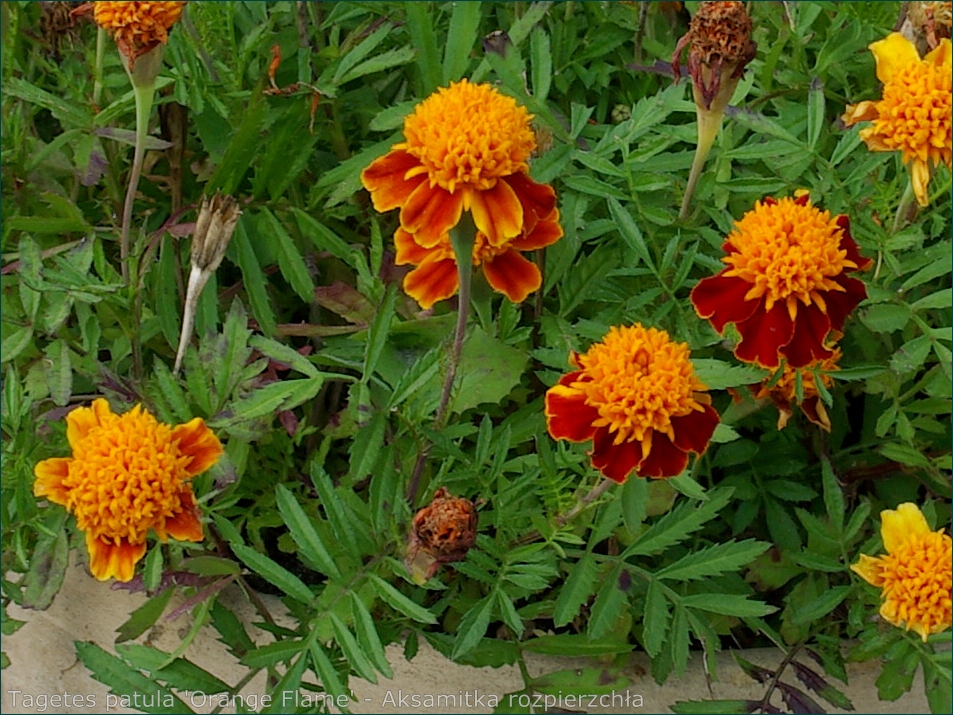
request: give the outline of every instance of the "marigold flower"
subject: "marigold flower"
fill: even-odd
[[[755,395],[756,399],[770,398],[780,412],[777,426],[779,430],[784,428],[792,415],[791,404],[797,402],[797,381],[800,374],[802,399],[798,404],[808,420],[830,433],[831,421],[825,405],[821,399],[817,385],[818,378],[825,388],[830,388],[834,382],[829,373],[839,369],[838,362],[841,356],[841,350],[835,347],[830,358],[813,362],[804,368],[793,368],[786,363],[780,376],[772,385],[770,377],[764,380]]]
[[[39,462],[35,468],[34,495],[64,506],[76,516],[78,527],[85,532],[92,574],[102,581],[114,576],[122,582],[132,579],[136,564],[146,552],[146,535],[152,528],[163,541],[170,536],[178,540],[201,541],[203,537],[199,511],[188,480],[212,467],[223,451],[218,439],[199,417],[174,428],[161,423],[139,406],[122,415],[113,414],[106,400],[99,398],[89,407],[74,409],[67,417],[67,438],[74,454],[69,458],[52,458]]]
[[[953,617],[951,613],[951,563],[953,559],[953,544],[949,535],[940,530],[932,532],[919,508],[914,503],[902,503],[894,510],[881,511],[881,532],[886,555],[872,557],[862,554],[858,563],[851,566],[852,570],[869,583],[882,589],[880,615],[891,624],[917,632],[925,642],[930,634],[938,633],[950,628]]]
[[[417,511],[414,517],[408,541],[405,563],[415,583],[423,584],[435,574],[441,565],[464,560],[469,550],[476,542],[478,521],[477,504],[466,498],[454,497],[446,487],[439,487],[429,505]]]
[[[833,218],[812,205],[806,193],[797,198],[765,199],[739,221],[722,246],[728,255],[721,260],[729,266],[714,276],[702,279],[691,292],[691,299],[699,316],[708,320],[720,334],[728,323],[735,323],[741,339],[734,352],[738,359],[772,369],[778,366],[783,356],[792,368],[802,368],[816,361],[830,358],[833,352],[823,344],[831,332],[839,333],[848,315],[867,296],[864,283],[846,274],[868,268],[872,261],[861,257],[849,230],[849,219],[845,214]]]
[[[719,420],[705,386],[695,375],[687,344],[673,342],[665,331],[636,324],[628,327],[612,327],[601,343],[593,344],[585,354],[571,353],[570,363],[579,369],[564,376],[546,394],[545,411],[549,433],[554,438],[578,442],[593,441],[591,456],[593,466],[614,482],[623,483],[634,469],[638,476],[655,478],[678,476],[688,464],[688,452],[703,453]]]
[[[951,169],[951,101],[953,64],[950,39],[944,39],[921,60],[916,47],[900,33],[892,33],[886,38],[868,46],[875,57],[877,76],[884,86],[882,100],[866,101],[848,107],[842,119],[849,126],[861,121],[872,121],[872,125],[860,131],[860,135],[871,151],[901,151],[910,173],[915,196],[921,207],[928,204],[928,185],[932,169],[942,163]]]
[[[370,191],[374,207],[380,212],[400,208],[400,226],[395,235],[399,263],[418,265],[405,279],[404,289],[425,308],[456,293],[458,285],[449,233],[459,222],[464,210],[471,212],[478,233],[473,251],[474,265],[482,265],[490,285],[517,303],[542,283],[538,268],[518,253],[551,244],[562,235],[552,187],[529,179],[527,161],[537,144],[530,123],[532,116],[512,99],[486,84],[472,84],[464,79],[438,91],[420,103],[404,123],[405,141],[394,145],[390,152],[372,163],[361,174],[362,184]]]
[[[74,14],[88,12],[91,6],[95,22],[111,33],[119,49],[131,62],[158,46],[166,44],[168,40],[168,32],[181,15],[185,2],[148,2],[105,1],[86,3],[74,10]]]

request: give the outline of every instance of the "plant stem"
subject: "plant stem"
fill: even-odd
[[[103,85],[102,86],[103,69],[106,41],[106,30],[99,26],[97,34],[96,49],[94,69],[94,82],[92,103],[98,112],[99,110],[101,101]]]
[[[154,84],[143,86],[133,85],[136,107],[136,138],[133,161],[131,169],[123,211],[120,244],[121,271],[124,285],[129,286],[130,274],[129,266],[130,256],[130,249],[129,242],[134,201],[142,168],[149,119],[154,98]]]
[[[558,515],[555,520],[556,528],[560,528],[570,522],[590,506],[589,505],[605,493],[615,482],[608,479],[603,479],[600,483],[593,488],[586,494],[580,498],[576,505],[564,514]],[[534,531],[514,541],[512,546],[516,547],[530,543],[542,537],[542,534],[538,531]]]
[[[696,110],[698,129],[698,140],[696,146],[696,150],[691,168],[688,183],[683,197],[678,220],[685,220],[688,216],[692,198],[703,168],[722,123],[723,111],[706,110],[698,106]]]
[[[892,228],[892,234],[896,234],[907,222],[907,217],[910,212],[911,206],[915,200],[912,180],[908,180],[906,188],[902,197],[896,213]]]
[[[459,281],[458,312],[454,337],[449,357],[449,363],[441,394],[440,402],[434,420],[435,431],[444,427],[463,346],[469,314],[473,270],[472,261],[473,247],[476,235],[476,228],[471,215],[465,211],[458,223],[450,232],[451,243],[454,249]],[[430,451],[432,444],[428,444],[419,454],[408,485],[407,498],[412,508],[416,498],[422,472]]]

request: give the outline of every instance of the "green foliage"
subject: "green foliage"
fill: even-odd
[[[44,3],[3,3],[2,433],[3,602],[46,609],[61,586],[71,553],[87,558],[74,518],[32,495],[37,462],[70,454],[63,418],[70,407],[104,395],[119,412],[139,403],[170,426],[201,417],[225,445],[223,458],[193,484],[204,517],[205,543],[151,543],[140,576],[151,597],[120,629],[114,655],[91,643],[75,644],[82,664],[117,696],[154,695],[150,712],[186,712],[183,690],[235,696],[243,683],[224,683],[185,655],[198,628],[211,628],[250,674],[268,672],[270,693],[306,691],[347,704],[350,678],[392,677],[385,646],[401,641],[411,657],[422,639],[456,662],[478,666],[523,665],[525,694],[597,694],[628,685],[624,659],[636,649],[648,653],[657,682],[684,674],[691,648],[701,648],[709,664],[722,647],[775,644],[782,652],[776,671],[743,662],[749,676],[773,687],[789,710],[851,704],[830,679],[846,680],[845,659],[884,659],[878,694],[889,701],[908,691],[919,669],[933,712],[950,711],[949,633],[922,640],[878,620],[879,594],[849,572],[860,554],[881,554],[875,514],[907,500],[921,505],[936,529],[949,524],[951,505],[951,210],[949,169],[935,168],[930,201],[907,225],[892,226],[908,181],[906,167],[893,153],[874,153],[840,119],[847,105],[881,96],[868,44],[892,29],[901,3],[749,3],[759,50],[738,85],[685,220],[677,218],[696,142],[696,109],[689,89],[648,65],[669,62],[686,20],[652,3],[190,3],[168,42],[133,220],[130,283],[122,280],[119,239],[136,108],[112,41],[97,66],[93,23],[82,21],[61,36],[16,30],[39,27]],[[362,170],[402,139],[402,119],[433,90],[463,78],[491,83],[529,109],[540,143],[530,174],[556,189],[564,238],[532,257],[543,273],[541,289],[519,306],[492,292],[476,272],[472,317],[454,364],[454,302],[424,311],[405,293],[392,239],[398,215],[376,213],[359,179]],[[824,433],[797,410],[781,431],[775,406],[748,389],[780,378],[733,358],[734,333],[719,336],[694,312],[689,295],[699,280],[724,268],[722,246],[735,221],[766,196],[790,196],[801,188],[824,210],[850,216],[852,235],[874,268],[862,274],[868,297],[845,323],[840,369],[818,393],[833,427]],[[584,446],[551,440],[543,395],[569,369],[570,351],[583,352],[616,324],[656,326],[685,343],[722,419],[708,450],[676,479],[602,486]],[[415,512],[442,486],[478,510],[478,537],[466,554],[418,584],[404,564]],[[218,189],[237,198],[243,213],[223,261],[202,294],[182,372],[174,373],[196,209]],[[173,654],[136,642],[162,617],[176,593],[193,615],[193,628]],[[254,641],[222,591],[276,594],[289,618],[279,627],[262,598],[251,597],[268,637]],[[594,657],[605,666],[529,676],[527,653]],[[679,702],[673,712],[748,712],[773,703],[766,701]],[[497,29],[509,37],[499,52],[487,36]],[[4,635],[19,626],[4,614]]]

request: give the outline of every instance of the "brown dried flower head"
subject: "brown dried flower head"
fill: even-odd
[[[689,46],[688,69],[693,82],[695,101],[706,110],[717,104],[723,109],[748,63],[754,58],[757,45],[751,38],[752,24],[742,2],[702,2],[691,21],[689,31],[679,40],[672,58],[672,68],[677,81],[680,75],[680,58],[685,47]]]
[[[938,46],[941,39],[950,39],[953,20],[953,2],[938,2],[912,1],[907,4],[906,14],[902,21],[900,31],[905,37],[916,45],[921,55],[925,55]]]
[[[214,272],[221,263],[238,221],[242,213],[233,197],[217,193],[210,199],[204,198],[198,215],[191,248],[191,262],[193,267],[205,271]]]
[[[414,581],[422,584],[434,575],[441,565],[463,560],[476,539],[478,517],[475,503],[471,500],[452,496],[444,486],[435,493],[431,503],[418,511],[414,517],[409,537],[405,563]]]

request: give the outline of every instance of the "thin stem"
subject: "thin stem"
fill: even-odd
[[[192,335],[199,296],[212,274],[212,273],[193,265],[191,269],[183,314],[183,319],[177,353],[173,370],[173,375],[177,375],[181,367],[187,347]]]
[[[145,150],[145,141],[148,130],[148,124],[154,97],[154,83],[146,86],[133,85],[134,94],[136,103],[136,140],[134,154],[123,211],[120,244],[120,251],[121,269],[123,281],[127,287],[130,283],[130,273],[129,269],[130,251],[129,242],[134,201],[142,168]]]
[[[556,517],[555,522],[556,528],[561,528],[570,522],[589,507],[591,503],[598,499],[610,488],[616,483],[608,479],[604,479],[585,495],[567,512]],[[542,537],[542,534],[538,531],[534,531],[514,541],[512,546],[519,546],[531,543]]]
[[[691,168],[688,183],[683,198],[679,215],[679,220],[685,220],[688,216],[692,198],[703,168],[722,123],[723,111],[717,111],[705,110],[700,107],[696,107],[698,127],[698,138],[696,150]]]
[[[910,213],[911,206],[915,199],[912,180],[909,180],[897,210],[893,224],[892,233],[895,234],[907,223],[907,218]]]
[[[96,48],[94,71],[94,83],[92,103],[98,112],[100,108],[103,86],[102,82],[104,59],[106,43],[106,30],[100,26],[97,33]]]

